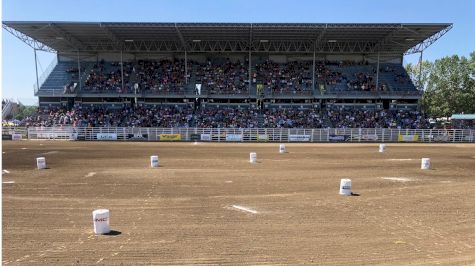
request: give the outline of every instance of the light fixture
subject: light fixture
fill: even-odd
[[[328,40],[329,43],[336,43],[338,41],[336,40]]]
[[[193,42],[200,42],[202,41],[198,39],[194,39],[196,40],[193,40]]]
[[[123,41],[127,42],[134,42],[134,40],[128,39]]]
[[[56,37],[57,40],[63,40],[65,38],[63,37]]]
[[[268,43],[270,41],[268,40],[260,40],[261,43]]]
[[[405,41],[413,41],[416,39],[412,38],[406,38]]]

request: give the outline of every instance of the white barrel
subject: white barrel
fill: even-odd
[[[351,179],[341,179],[340,184],[340,189],[339,194],[342,195],[346,195],[348,196],[352,194],[351,189]]]
[[[38,157],[37,159],[36,157],[37,163],[37,168],[40,169],[46,169],[46,161],[45,157]]]
[[[154,168],[155,168],[159,166],[159,159],[157,155],[153,155],[150,157],[151,167]]]
[[[110,232],[110,221],[109,223],[110,217],[109,210],[107,209],[98,209],[93,211],[93,215],[94,231],[95,234],[106,234]]]
[[[430,169],[430,158],[422,158],[421,161],[421,169],[426,170]]]
[[[379,144],[379,151],[380,153],[384,153],[384,152],[386,148],[386,144]]]
[[[280,154],[285,153],[286,153],[286,149],[285,144],[280,144],[279,149],[279,153],[282,153]]]
[[[251,152],[250,155],[250,163],[256,163],[257,161],[257,154],[255,152]]]

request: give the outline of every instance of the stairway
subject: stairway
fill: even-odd
[[[262,109],[257,116],[258,128],[264,128],[264,124],[265,120],[264,115],[262,112]]]

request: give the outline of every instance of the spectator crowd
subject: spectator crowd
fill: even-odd
[[[284,63],[280,63],[269,60],[255,62],[251,67],[251,77],[249,77],[249,63],[247,59],[242,60],[220,59],[207,59],[202,64],[189,59],[185,68],[185,59],[173,59],[149,60],[139,60],[132,62],[123,62],[123,74],[120,63],[100,61],[89,68],[84,69],[86,76],[82,85],[82,90],[91,93],[101,93],[105,92],[124,93],[177,94],[184,94],[187,88],[191,90],[195,88],[195,84],[201,84],[204,91],[211,95],[221,94],[234,95],[249,94],[249,86],[259,88],[259,93],[267,95],[308,95],[313,93],[313,80],[315,76],[316,90],[323,88],[327,92],[367,91],[371,92],[397,90],[409,90],[414,87],[408,75],[401,66],[389,64],[380,67],[379,85],[376,89],[376,67],[367,62],[325,61],[315,61],[315,73],[313,73],[313,61],[291,61]],[[72,81],[65,85],[65,94],[75,90]],[[77,74],[77,68],[69,68],[65,72]]]
[[[389,128],[412,129],[424,129],[431,128],[428,117],[418,111],[410,110],[381,110],[359,109],[336,107],[329,107],[324,109],[274,108],[263,110],[251,108],[235,108],[229,107],[223,108],[211,107],[194,109],[191,105],[183,106],[150,106],[134,107],[126,106],[118,108],[86,108],[79,105],[69,111],[63,108],[39,108],[37,114],[21,121],[21,126],[63,126],[98,127],[193,127],[206,128]],[[467,126],[473,126],[473,122]]]

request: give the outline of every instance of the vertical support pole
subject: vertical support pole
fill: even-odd
[[[38,69],[37,66],[37,53],[36,49],[34,49],[35,65],[36,77],[36,81],[37,87],[36,92],[39,91],[40,88],[39,87]]]
[[[82,89],[81,74],[81,68],[79,55],[79,51],[77,51],[77,56],[78,72],[78,82],[79,86],[78,90],[80,91]]]
[[[313,92],[317,91],[316,90],[315,74],[316,66],[316,40],[314,43],[313,55],[313,59],[312,76],[312,82]]]
[[[423,52],[421,49],[419,60],[419,71],[418,84],[419,82],[418,86],[420,91],[424,90],[423,89],[422,82],[422,62],[423,56]]]
[[[377,61],[377,65],[376,80],[376,91],[378,91],[379,85],[379,77],[380,61],[380,53],[378,50]]]
[[[249,42],[249,46],[248,67],[249,85],[248,89],[249,91],[249,95],[250,97],[251,89],[252,85],[251,84],[252,79],[251,78],[251,59],[252,41],[252,24],[251,22],[250,29]]]
[[[185,50],[184,54],[185,52],[185,84],[188,84],[188,73],[187,58],[187,51]]]
[[[121,66],[121,82],[122,92],[124,89],[124,79],[123,64],[123,52],[121,49],[121,64],[120,62]]]
[[[248,60],[249,62],[248,66],[249,80],[249,95],[251,92],[252,83],[251,68],[251,41],[250,43],[249,52],[249,56]]]

